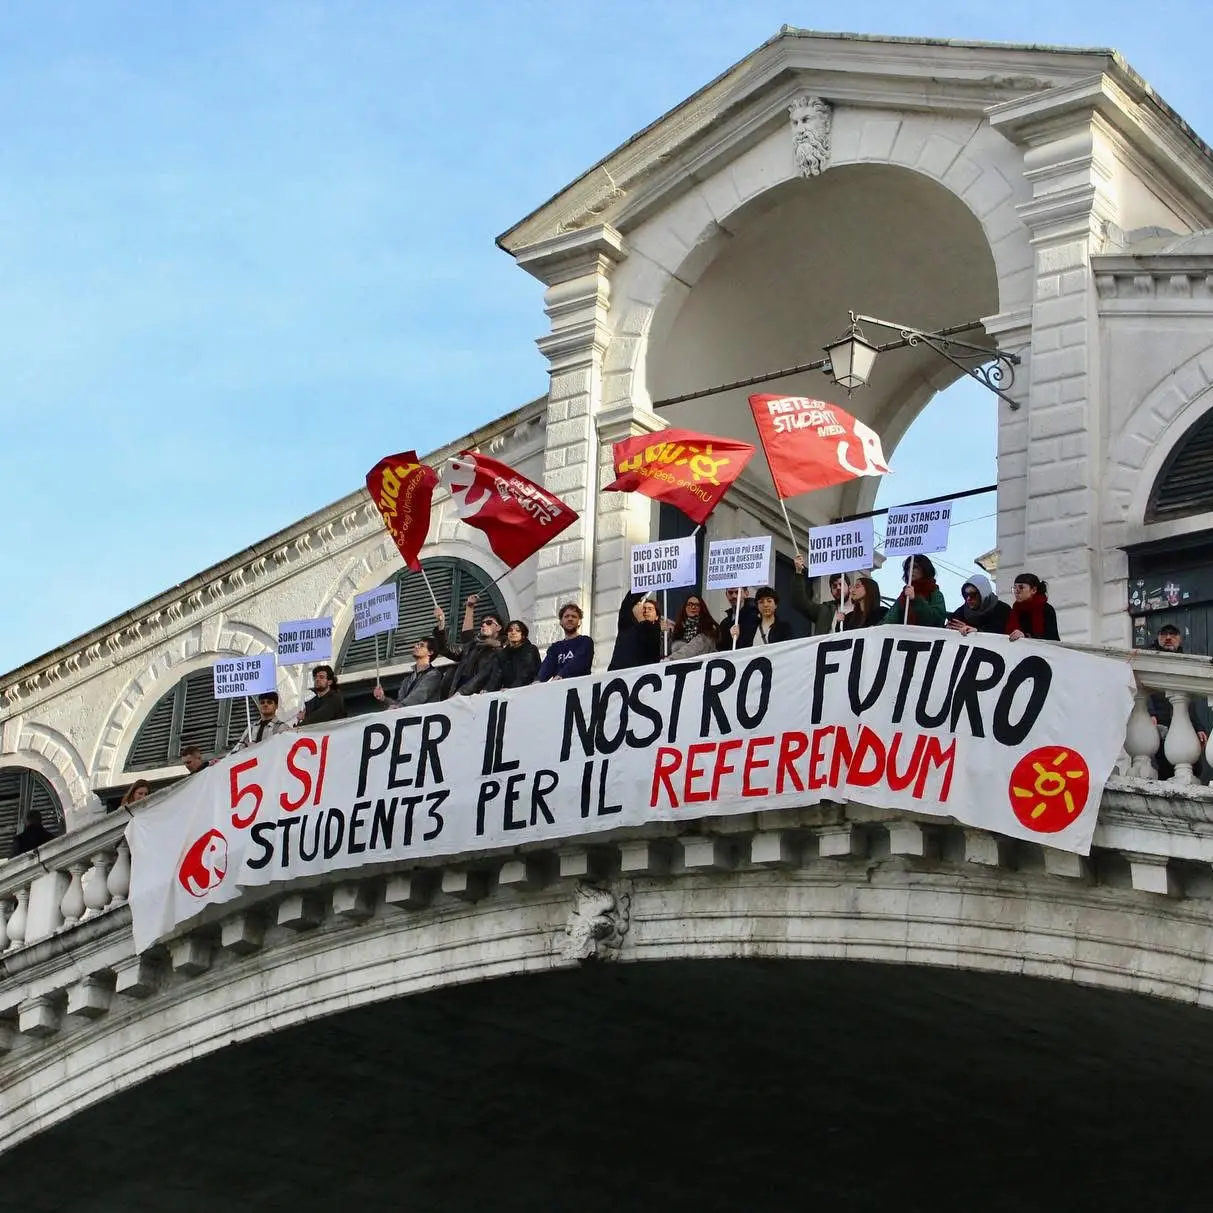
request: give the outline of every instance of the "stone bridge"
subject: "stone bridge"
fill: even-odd
[[[0,1142],[0,1185],[7,1209],[326,1209],[353,1196],[367,1208],[581,1207],[734,1208],[761,1182],[776,1209],[855,1188],[853,1208],[888,1207],[915,1168],[944,1167],[960,1208],[1022,1209],[1043,1186],[1057,1199],[1070,1183],[1090,1207],[1131,1208],[1130,1195],[1183,1202],[1185,1170],[1161,1160],[1204,1157],[1200,1115],[1212,1093],[1213,791],[1189,781],[1176,729],[1167,740],[1177,779],[1160,783],[1152,765],[1160,741],[1144,708],[1147,688],[1163,688],[1178,708],[1213,689],[1208,659],[1133,654],[1140,687],[1121,770],[1105,791],[1092,854],[1086,858],[948,823],[842,803],[597,836],[589,845],[478,855],[253,893],[141,956],[132,949],[124,814],[97,821],[0,868]],[[1130,1139],[1151,1166],[1097,1168],[1109,1143]]]

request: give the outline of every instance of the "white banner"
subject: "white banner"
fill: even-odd
[[[708,546],[706,587],[708,591],[745,587],[759,587],[769,583],[772,546],[772,537],[762,537],[711,541]]]
[[[1133,682],[1128,663],[1044,643],[899,626],[783,643],[774,651],[720,652],[698,664],[676,663],[372,714],[304,732],[288,732],[226,758],[177,785],[163,800],[135,812],[126,833],[132,854],[131,903],[136,947],[140,952],[207,908],[238,897],[242,889],[364,867],[571,839],[625,827],[841,801],[932,815],[1081,854],[1089,852],[1102,789],[1123,745]]]
[[[357,595],[354,599],[354,639],[392,632],[399,626],[398,584],[394,581]]]
[[[948,543],[953,502],[945,502],[927,506],[902,506],[890,508],[887,514],[883,547],[886,557],[900,557],[919,554],[927,555],[945,551]]]
[[[330,661],[332,657],[332,642],[333,622],[331,618],[282,622],[278,626],[277,659],[279,665],[286,665],[317,662],[321,663]]]
[[[220,658],[213,663],[213,694],[216,699],[252,696],[277,690],[275,661],[273,654],[265,654],[254,657],[242,658]]]
[[[634,546],[632,550],[631,587],[633,593],[647,593],[696,585],[698,578],[695,536],[681,538]]]
[[[873,519],[867,518],[849,522],[810,528],[808,535],[807,572],[810,577],[872,569],[873,561],[874,535]]]

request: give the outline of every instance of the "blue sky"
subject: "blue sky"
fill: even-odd
[[[43,0],[0,5],[0,103],[4,133],[0,199],[0,480],[9,501],[0,549],[9,580],[0,604],[0,670],[9,670],[351,491],[387,448],[432,448],[544,392],[546,374],[533,340],[545,330],[539,286],[493,245],[494,237],[619,143],[776,32],[782,23],[908,35],[1114,46],[1205,136],[1213,139],[1213,100],[1206,69],[1213,5],[1193,3],[874,3],[841,14],[805,3],[497,0],[463,3],[217,0],[204,4]],[[994,412],[975,389],[954,389],[937,399],[896,452],[896,492],[901,500],[994,481]],[[961,568],[993,543],[992,518],[960,526],[946,561]],[[958,519],[990,513],[992,497],[958,508]]]

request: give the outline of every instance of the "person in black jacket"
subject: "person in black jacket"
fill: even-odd
[[[747,589],[731,589],[724,591],[729,605],[718,626],[721,648],[742,648],[751,646],[758,623],[758,613],[757,608]],[[738,623],[738,634],[735,642],[732,637],[734,623]],[[738,618],[738,602],[739,594],[741,599],[740,614]]]
[[[663,644],[662,629],[656,603],[642,593],[630,593],[625,595],[619,611],[617,636],[613,653],[608,669],[614,670],[631,668],[661,662]]]
[[[506,630],[506,643],[498,652],[485,689],[491,691],[510,689],[531,685],[535,680],[541,664],[538,648],[529,640],[529,627],[521,620],[511,620]]]
[[[757,647],[794,639],[794,633],[791,624],[777,618],[779,595],[773,587],[765,586],[758,590],[755,597],[758,613],[758,624],[754,635],[753,646]]]
[[[343,719],[348,715],[342,695],[338,687],[338,679],[330,665],[319,665],[312,671],[314,696],[305,703],[303,709],[296,718],[296,723],[304,727]]]
[[[1006,635],[1011,608],[997,597],[989,580],[981,574],[975,574],[962,587],[963,604],[950,614],[946,627],[966,635],[976,632]]]
[[[1188,716],[1203,752],[1192,766],[1198,779],[1202,778],[1205,766],[1203,753],[1211,727],[1208,705],[1196,696],[1192,696],[1188,704]],[[1148,698],[1148,710],[1154,723],[1160,729],[1160,742],[1165,742],[1165,737],[1174,719],[1174,707],[1164,693],[1153,691]],[[1153,647],[1155,651],[1176,654],[1184,654],[1181,631],[1173,624],[1164,624],[1158,631]],[[1161,743],[1155,759],[1159,780],[1171,780],[1175,772],[1173,764],[1166,757]]]
[[[1021,573],[1015,577],[1013,585],[1014,600],[1007,617],[1006,633],[1012,641],[1025,638],[1058,641],[1059,637],[1058,624],[1055,610],[1048,601],[1046,583],[1032,573]]]
[[[494,612],[485,613],[477,630],[474,620],[478,595],[472,594],[466,599],[459,648],[448,646],[445,625],[445,614],[439,606],[434,608],[436,623],[433,635],[439,655],[456,662],[455,672],[447,686],[447,698],[456,695],[470,695],[487,689],[501,645],[502,622]]]
[[[10,859],[33,851],[55,836],[43,826],[40,811],[36,809],[29,809],[25,827],[15,835],[11,846]]]
[[[378,684],[372,694],[382,709],[417,706],[438,701],[443,697],[445,682],[443,671],[433,665],[432,660],[436,653],[436,646],[432,638],[427,636],[419,639],[413,644],[414,668],[404,679],[396,698],[389,698]]]

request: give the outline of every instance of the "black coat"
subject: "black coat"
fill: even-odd
[[[618,629],[613,653],[608,669],[613,670],[632,668],[659,662],[662,657],[662,635],[659,623],[636,621],[632,609],[646,596],[641,593],[628,593],[624,598],[618,615]]]
[[[347,713],[340,690],[334,687],[324,696],[314,696],[305,703],[303,725],[306,726],[344,719]]]
[[[795,633],[791,624],[776,617],[767,636],[763,638],[761,627],[761,620],[756,628],[753,640],[753,647],[762,647],[768,644],[773,644],[791,640],[795,638]]]
[[[541,663],[539,651],[528,639],[515,648],[507,644],[499,649],[485,689],[491,691],[524,687],[534,682]]]
[[[758,625],[758,611],[752,599],[746,599],[741,609],[739,625],[739,634],[735,647],[740,648],[748,647],[753,643],[754,635]],[[736,607],[729,607],[719,624],[719,646],[722,650],[734,647],[731,631],[736,611]]]
[[[1007,635],[1007,626],[1011,609],[1008,603],[999,601],[974,624],[965,618],[963,606],[952,612],[949,618],[975,627],[978,632],[1002,635]]]
[[[455,672],[448,684],[447,695],[462,694],[467,695],[486,689],[501,647],[497,641],[480,638],[477,629],[468,629],[461,632],[459,648],[448,647],[445,628],[435,628],[433,636],[440,655],[453,660],[456,664]]]

